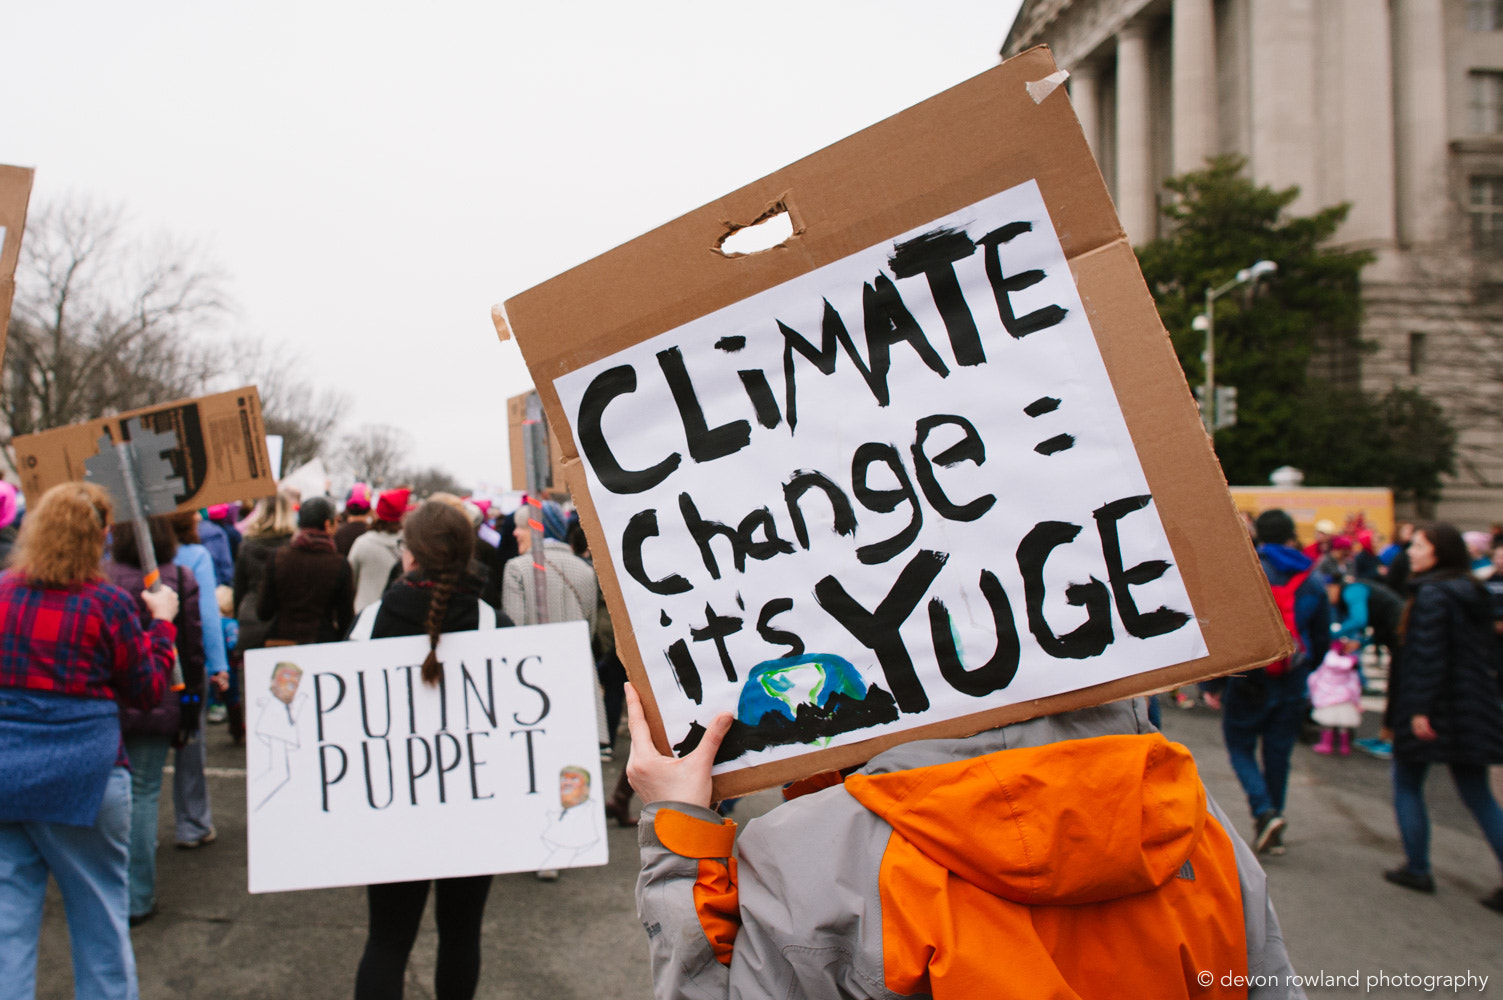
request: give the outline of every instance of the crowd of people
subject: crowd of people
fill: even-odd
[[[528,497],[515,512],[476,499],[354,486],[342,501],[285,490],[264,500],[151,519],[143,539],[96,485],[74,482],[49,490],[19,524],[16,492],[0,483],[0,546],[12,546],[0,590],[0,997],[33,995],[42,902],[49,873],[63,893],[79,997],[136,997],[130,929],[156,914],[157,817],[168,755],[173,754],[173,842],[182,850],[206,849],[217,839],[204,771],[205,725],[223,722],[236,742],[246,740],[242,659],[254,647],[427,635],[423,683],[439,683],[442,634],[573,619],[588,623],[598,664],[595,709],[602,758],[610,758],[623,709],[629,717],[633,755],[606,807],[623,827],[643,823],[638,903],[649,934],[660,994],[725,994],[775,979],[801,982],[811,995],[877,995],[862,984],[884,981],[890,991],[1009,995],[993,952],[945,931],[978,920],[1009,927],[1007,953],[1062,989],[1090,986],[1107,952],[1148,981],[1212,967],[1276,976],[1290,967],[1256,855],[1283,853],[1290,760],[1303,727],[1316,726],[1315,753],[1346,755],[1362,717],[1364,648],[1377,647],[1389,661],[1382,735],[1369,749],[1392,757],[1394,808],[1405,860],[1383,876],[1402,888],[1434,894],[1423,789],[1430,767],[1443,764],[1503,867],[1503,814],[1489,789],[1487,768],[1503,759],[1503,537],[1466,537],[1447,524],[1400,525],[1395,543],[1380,551],[1364,525],[1322,526],[1304,547],[1285,511],[1265,511],[1247,525],[1295,650],[1289,658],[1176,695],[1219,708],[1227,750],[1254,820],[1248,842],[1201,786],[1191,757],[1159,735],[1155,706],[1135,699],[990,730],[965,740],[902,744],[856,770],[793,786],[780,820],[742,838],[710,800],[710,762],[730,720],[718,718],[695,751],[679,759],[658,753],[615,651],[611,623],[577,519],[556,501]],[[434,896],[440,937],[435,995],[472,998],[480,971],[480,932],[491,876],[367,886],[369,934],[355,977],[356,998],[398,998],[428,896]],[[1104,803],[1154,820],[1129,838],[1087,821]],[[1023,809],[1027,835],[975,839],[946,819],[962,812],[1007,830]],[[1058,866],[1029,848],[1031,839],[1075,845]],[[856,920],[835,885],[872,898]],[[1087,956],[1050,943],[1085,935],[1097,943]],[[835,869],[812,842],[846,844]],[[1243,923],[1241,948],[1214,927]],[[640,818],[630,814],[634,786],[646,804]],[[1503,888],[1481,902],[1503,913]]]
[[[242,671],[245,651],[262,647],[427,634],[431,650],[421,672],[426,684],[439,681],[438,641],[443,633],[541,622],[586,621],[600,666],[595,709],[602,758],[611,757],[623,702],[624,669],[616,657],[610,621],[576,516],[552,499],[529,498],[514,512],[487,501],[440,493],[418,503],[407,487],[379,492],[357,483],[341,503],[284,489],[269,499],[147,519],[148,543],[158,569],[154,580],[133,525],[93,483],[70,483],[50,489],[22,518],[15,489],[0,482],[0,547],[10,569],[0,576],[0,996],[33,996],[43,897],[49,872],[63,891],[78,997],[136,997],[130,929],[155,917],[160,798],[168,759],[172,755],[173,840],[178,850],[206,849],[218,839],[205,776],[205,725],[224,723],[236,744],[246,740]],[[431,884],[424,882],[368,886],[369,939],[355,977],[357,998],[398,997]],[[440,997],[472,997],[479,974],[479,931],[491,877],[439,879],[434,890],[441,941],[435,987]],[[624,774],[606,807],[621,825],[634,826]],[[538,593],[537,562],[545,569],[543,594]]]
[[[1178,705],[1192,708],[1197,697],[1221,713],[1226,748],[1254,819],[1252,845],[1257,853],[1282,854],[1287,826],[1285,803],[1291,757],[1303,730],[1314,729],[1316,754],[1347,755],[1355,744],[1392,764],[1393,805],[1405,857],[1403,865],[1383,873],[1388,882],[1429,894],[1437,890],[1430,864],[1423,786],[1430,766],[1443,763],[1503,870],[1503,811],[1494,799],[1488,779],[1488,766],[1503,763],[1503,529],[1463,534],[1447,523],[1399,523],[1392,543],[1380,549],[1359,516],[1339,531],[1330,521],[1316,522],[1313,541],[1301,546],[1291,516],[1274,509],[1246,520],[1275,600],[1295,643],[1294,655],[1266,667],[1204,684],[1198,692],[1175,692]],[[1353,740],[1362,719],[1364,694],[1384,702],[1379,736]],[[1387,665],[1386,686],[1379,688],[1363,673],[1363,650]],[[1480,900],[1483,905],[1503,914],[1502,888]]]

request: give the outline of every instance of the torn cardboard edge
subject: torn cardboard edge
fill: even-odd
[[[715,797],[740,795],[825,770],[854,765],[891,746],[917,739],[965,736],[995,726],[1176,686],[1270,663],[1291,654],[1292,644],[1234,506],[1170,342],[1069,101],[1036,100],[1026,85],[1058,75],[1048,49],[1037,48],[505,301],[509,327],[521,347],[563,450],[562,463],[593,552],[612,554],[595,562],[617,632],[617,648],[643,701],[658,749],[671,752],[616,577],[616,546],[604,537],[569,424],[552,383],[556,377],[1030,180],[1036,180],[1076,284],[1210,654],[1201,658],[1043,699],[1018,703],[716,776]],[[795,199],[802,214],[798,253],[727,257],[702,251],[723,231],[724,219],[754,217],[781,198]]]
[[[789,192],[783,192],[778,198],[767,206],[761,214],[750,222],[742,224],[728,220],[722,221],[725,231],[713,247],[714,252],[728,258],[738,258],[782,248],[802,233],[803,229]],[[752,251],[726,250],[728,242],[759,228],[772,225],[781,217],[786,217],[789,232],[776,241]]]
[[[504,304],[498,303],[491,306],[491,318],[500,341],[505,342],[511,339],[512,335],[507,318]]]

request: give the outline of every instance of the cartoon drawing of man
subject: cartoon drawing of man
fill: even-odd
[[[251,799],[256,803],[254,809],[259,810],[274,794],[291,781],[290,753],[300,747],[298,721],[309,697],[298,690],[303,672],[299,666],[290,662],[280,662],[275,667],[269,687],[270,697],[262,696],[257,699],[258,713],[254,731],[257,739],[266,749],[262,766],[252,780]]]
[[[553,872],[555,878],[557,869],[571,864],[577,857],[596,844],[601,838],[601,810],[589,807],[591,776],[586,768],[566,765],[560,772],[560,809],[548,811],[548,824],[541,838],[550,851],[544,862],[543,872]]]

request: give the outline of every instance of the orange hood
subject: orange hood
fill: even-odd
[[[852,774],[844,784],[850,794],[931,859],[968,882],[996,896],[1027,905],[1078,905],[1109,900],[1152,890],[1179,874],[1200,838],[1206,817],[1205,793],[1190,751],[1158,734],[1104,736],[1003,751],[944,764],[879,774]]]

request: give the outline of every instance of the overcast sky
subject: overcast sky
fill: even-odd
[[[124,206],[134,232],[164,232],[195,245],[227,274],[236,309],[227,330],[299,353],[316,381],[345,389],[353,403],[345,426],[390,422],[411,434],[413,464],[444,466],[468,483],[508,478],[504,400],[532,384],[516,346],[498,342],[490,318],[491,305],[994,65],[1020,0],[802,0],[798,2],[494,3],[80,3],[57,0],[6,8],[0,162],[37,168],[32,209],[70,194]]]

